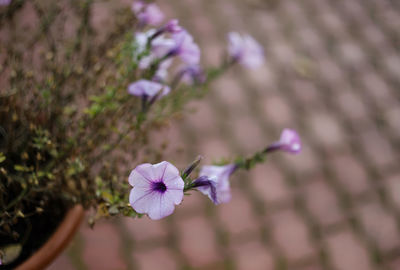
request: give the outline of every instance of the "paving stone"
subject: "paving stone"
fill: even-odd
[[[311,256],[314,254],[314,250],[310,241],[308,230],[305,224],[297,214],[292,210],[285,210],[277,213],[272,216],[272,233],[274,238],[278,244],[283,250],[285,254],[289,260],[298,260],[302,258]]]
[[[259,100],[260,106],[263,111],[263,117],[269,121],[276,126],[280,127],[287,126],[292,126],[294,122],[293,116],[294,112],[290,107],[287,100],[281,95],[271,95]]]
[[[209,221],[203,216],[197,216],[187,219],[181,220],[177,227],[181,239],[180,242],[180,247],[184,255],[188,260],[190,264],[195,267],[199,267],[204,266],[215,261],[222,259],[217,251],[217,249],[214,232]]]
[[[138,265],[140,270],[150,270],[159,269],[172,270],[177,269],[177,264],[174,257],[170,250],[164,247],[157,247],[146,252],[136,252],[134,255],[135,261]]]
[[[221,204],[217,206],[218,215],[224,228],[231,234],[235,235],[236,234],[249,232],[259,230],[259,225],[255,218],[250,205],[249,199],[244,196],[238,189],[232,189],[232,198],[229,203]],[[249,179],[238,179],[241,181],[249,181]]]
[[[85,263],[89,269],[104,270],[118,270],[127,269],[126,264],[125,264],[121,255],[121,239],[115,226],[109,222],[104,221],[102,222],[98,222],[95,226],[95,230],[91,230],[87,225],[82,226],[81,232],[84,243],[83,258]]]
[[[345,137],[344,132],[340,125],[338,120],[332,115],[330,113],[321,111],[322,112],[316,112],[310,115],[309,115],[308,119],[310,127],[310,131],[312,132],[314,140],[319,143],[320,143],[322,147],[331,149],[332,148],[337,148],[344,144]]]
[[[352,153],[344,153],[336,154],[328,160],[329,163],[336,176],[336,180],[340,183],[343,188],[349,192],[353,196],[367,191],[370,188],[368,180],[365,169],[358,159],[351,154]]]
[[[165,239],[167,236],[167,231],[165,225],[165,220],[160,220],[156,221],[152,220],[147,217],[132,219],[128,218],[124,218],[123,221],[132,238],[136,241],[142,241],[154,239],[161,240]]]
[[[386,252],[400,246],[400,239],[399,234],[397,230],[396,223],[392,215],[381,206],[378,201],[373,201],[368,203],[361,206],[359,210],[361,220],[368,235],[372,239],[377,243],[379,248]]]
[[[238,270],[250,270],[269,269],[273,269],[273,259],[269,251],[265,247],[259,240],[254,240],[256,241],[252,241],[244,243],[240,243],[232,247],[232,252],[234,257],[236,261],[237,267]]]
[[[317,177],[317,180],[310,183],[304,186],[304,196],[308,208],[312,214],[317,220],[317,222],[323,226],[333,225],[343,220],[343,213],[339,207],[336,195],[330,186],[326,182],[323,177]]]
[[[287,185],[285,181],[281,171],[275,166],[270,163],[268,164],[256,166],[250,173],[251,183],[255,191],[263,201],[267,204],[280,202],[289,200],[291,197],[290,189]]]
[[[386,183],[387,181],[386,188],[387,192],[389,195],[391,199],[397,207],[400,212],[400,173],[397,173],[392,175],[387,176]]]
[[[66,270],[72,270],[76,269],[72,263],[70,258],[64,253],[63,253],[55,259],[55,261],[50,264],[46,269],[49,270],[61,270],[59,269]]]
[[[332,262],[336,269],[340,270],[344,270],[365,269],[365,270],[374,269],[370,263],[370,259],[366,250],[352,232],[348,230],[345,230],[340,232],[333,235],[327,237],[328,250],[329,250],[332,260]]]
[[[257,151],[264,148],[268,143],[261,128],[254,118],[249,115],[241,115],[234,118],[232,125],[232,129],[233,135],[236,139],[238,145],[240,145],[246,155],[248,155]]]

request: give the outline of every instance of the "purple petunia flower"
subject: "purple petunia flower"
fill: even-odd
[[[128,93],[132,95],[137,95],[135,96],[154,98],[159,92],[161,97],[166,95],[170,92],[170,88],[168,86],[161,84],[157,82],[150,81],[143,79],[142,79],[130,84],[128,87]]]
[[[136,1],[138,2],[133,3],[131,8],[137,17],[141,26],[147,25],[151,25],[155,26],[160,24],[163,20],[164,19],[164,15],[160,9],[157,5],[153,3],[151,4],[145,4],[145,3],[141,1]]]
[[[173,34],[173,39],[175,42],[175,46],[169,53],[170,56],[174,56],[179,55],[183,62],[187,64],[192,65],[199,64],[200,60],[200,50],[197,44],[193,41],[193,37],[185,30],[183,30],[178,33]]]
[[[129,201],[134,210],[139,213],[148,215],[152,219],[157,220],[165,217],[173,213],[176,205],[180,204],[183,198],[183,193],[184,183],[177,168],[168,162],[164,161],[154,165],[147,163],[139,165],[130,173],[129,182],[133,187],[130,193]]]
[[[243,65],[248,68],[256,68],[262,65],[264,61],[263,49],[258,42],[248,35],[241,36],[238,32],[230,32],[228,35],[228,42],[229,40],[228,49],[229,53],[233,60],[237,61]]]
[[[5,6],[10,4],[11,2],[11,0],[0,0],[0,6]]]
[[[267,152],[276,150],[280,150],[295,154],[298,154],[301,150],[302,146],[301,141],[299,136],[295,130],[285,128],[282,132],[279,141],[272,144],[267,148]]]
[[[193,182],[195,188],[197,189],[212,200],[214,204],[227,203],[231,198],[229,177],[238,167],[234,164],[231,164],[223,166],[203,166],[200,172],[200,177]]]

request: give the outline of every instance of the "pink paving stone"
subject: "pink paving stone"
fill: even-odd
[[[218,160],[222,158],[228,158],[232,156],[232,151],[227,144],[226,140],[220,136],[214,136],[204,139],[202,139],[199,143],[199,154],[201,154],[204,158],[204,162],[203,160],[202,164],[206,164],[211,163]]]
[[[224,228],[233,235],[252,231],[256,231],[259,227],[255,218],[252,210],[250,204],[249,199],[245,197],[243,193],[239,192],[237,189],[233,188],[232,191],[232,198],[230,202],[223,204],[217,206],[218,215]],[[236,179],[232,176],[232,181],[238,180],[241,181],[248,181],[249,179],[244,178]]]
[[[181,220],[177,225],[177,230],[179,231],[180,243],[180,248],[185,257],[188,259],[190,265],[196,267],[200,267],[216,261],[218,260],[222,260],[222,258],[217,251],[215,239],[215,235],[211,226],[210,222],[203,216],[197,216],[190,218]]]
[[[390,197],[393,202],[399,211],[400,211],[400,173],[396,173],[396,174],[390,176],[385,180],[386,190]]]
[[[134,253],[134,258],[135,262],[139,265],[139,270],[153,270],[158,269],[169,270],[173,270],[178,269],[176,262],[174,259],[173,254],[171,254],[171,251],[164,247],[156,247],[144,252],[139,251]]]
[[[262,243],[257,239],[250,242],[240,243],[236,245],[231,248],[238,270],[254,270],[269,269],[273,269],[274,264],[273,263],[273,259],[270,253]]]
[[[15,13],[14,21],[19,22],[14,26],[16,27],[13,31],[18,37],[19,42],[15,43],[14,47],[18,47],[21,45],[32,39],[34,35],[33,34],[39,31],[40,19],[36,11],[32,2],[25,3],[20,11]]]
[[[400,137],[400,106],[392,106],[394,107],[389,107],[384,113],[384,119],[393,133],[396,135],[394,136]]]
[[[337,177],[337,181],[341,183],[341,185],[353,195],[359,194],[365,192],[370,188],[365,168],[363,166],[356,158],[349,153],[344,153],[340,154],[336,154],[327,160],[330,164],[331,168],[335,173]]]
[[[289,200],[291,194],[290,189],[285,182],[284,178],[281,172],[277,167],[272,164],[268,162],[267,164],[260,165],[256,167],[250,171],[250,183],[254,188],[255,191],[264,202],[268,203],[276,203]]]
[[[366,63],[365,54],[362,49],[362,48],[358,46],[358,45],[351,41],[344,41],[339,44],[339,48],[338,49],[340,54],[342,58],[345,63],[353,68],[358,70],[362,68],[365,64]]]
[[[335,114],[334,116],[329,112],[319,111],[315,111],[307,117],[308,123],[309,123],[310,131],[313,135],[313,139],[317,142],[319,142],[322,147],[332,149],[336,149],[344,144],[345,134],[338,121]]]
[[[397,161],[391,145],[387,138],[385,138],[381,131],[375,129],[371,129],[360,133],[360,139],[362,144],[362,148],[370,159],[375,165],[377,167],[384,170],[387,167],[395,164]]]
[[[232,135],[236,138],[238,146],[240,145],[244,152],[250,154],[254,152],[254,151],[258,151],[265,147],[269,143],[266,138],[261,128],[255,119],[251,115],[247,114],[237,115],[237,117],[233,117],[231,122],[233,126],[232,131]]]
[[[378,49],[379,48],[381,48],[387,45],[385,45],[387,41],[385,36],[383,32],[378,29],[376,25],[372,24],[368,24],[361,28],[360,30],[368,41],[368,43],[371,47],[371,45]]]
[[[223,104],[224,108],[228,108],[232,110],[241,110],[246,109],[246,91],[251,91],[253,90],[243,86],[234,78],[234,74],[230,73],[229,76],[225,76],[214,83],[213,87],[213,91],[216,96],[220,99]]]
[[[323,53],[327,53],[323,51],[325,50],[325,49],[322,44],[321,38],[317,32],[313,28],[309,27],[302,27],[298,29],[295,34],[299,38],[299,42],[305,46],[309,53],[313,56],[317,57]]]
[[[367,233],[378,245],[378,247],[384,251],[388,251],[395,248],[400,246],[400,239],[398,231],[397,232],[396,222],[393,216],[386,210],[382,208],[378,201],[373,201],[366,204],[362,205],[358,211],[360,214],[361,220]]]
[[[317,58],[318,64],[316,68],[322,79],[326,81],[329,85],[336,85],[344,81],[344,75],[341,67],[337,66],[339,65],[329,57],[326,57],[322,58]],[[337,90],[340,90],[339,86]]]
[[[271,96],[267,96],[259,100],[260,108],[262,108],[263,114],[263,118],[267,119],[276,126],[280,127],[289,126],[293,125],[294,121],[293,116],[294,113],[290,107],[287,100],[281,95],[275,95]]]
[[[365,103],[363,101],[352,89],[347,89],[349,90],[338,93],[334,98],[342,112],[345,114],[346,118],[350,119],[354,124],[360,121],[369,123],[371,121],[369,113]]]
[[[270,63],[268,63],[268,58],[265,59],[266,62],[261,66],[256,69],[250,71],[249,69],[245,74],[244,74],[251,85],[254,86],[254,90],[258,92],[261,96],[267,94],[276,88],[276,79],[277,75],[275,71],[273,65],[272,67]]]
[[[333,33],[336,35],[340,34],[340,36],[343,36],[347,28],[343,20],[336,12],[331,12],[333,11],[329,10],[324,9],[318,16],[324,25],[324,26],[329,33]]]
[[[152,239],[156,239],[159,241],[165,239],[167,236],[167,230],[165,226],[165,220],[152,220],[145,216],[141,218],[123,218],[122,221],[126,227],[130,234],[132,238],[136,241],[143,241]]]
[[[302,137],[302,142],[303,144],[301,152],[299,155],[289,155],[282,152],[282,156],[286,162],[285,166],[293,170],[300,175],[312,173],[318,171],[320,166],[320,162],[318,158],[313,150],[307,142],[306,138],[300,133],[300,137]]]
[[[313,215],[322,226],[326,226],[335,224],[339,222],[343,219],[343,215],[339,207],[336,195],[332,189],[322,177],[319,177],[317,181],[314,181],[304,186],[304,193],[306,201],[307,207]]]
[[[320,106],[321,100],[321,94],[319,89],[317,89],[317,88],[313,82],[307,80],[292,79],[290,82],[293,93],[296,95],[296,101],[305,105],[302,105],[306,108],[312,104],[313,109],[316,106]]]
[[[369,70],[369,71],[364,73],[360,79],[363,86],[362,91],[365,95],[369,97],[372,101],[382,108],[385,108],[391,104],[398,104],[396,103],[390,88],[385,80],[381,79],[383,78],[373,70]]]
[[[204,44],[201,44],[201,53],[202,51],[201,61],[205,63],[208,66],[219,66],[221,63],[221,44],[220,44],[212,39],[206,41],[208,42]]]
[[[288,68],[289,69],[294,66],[297,56],[292,46],[286,41],[282,40],[278,42],[278,40],[273,40],[276,42],[271,44],[269,48],[271,51],[270,53],[272,57],[278,61],[280,65],[281,65]]]
[[[195,129],[198,134],[201,134],[202,138],[203,136],[207,137],[213,134],[216,134],[218,127],[215,115],[216,115],[216,110],[209,102],[205,102],[203,99],[202,102],[197,102],[192,105],[191,108],[194,108],[195,112],[186,115],[189,117],[185,117],[185,121],[186,125]]]
[[[350,270],[359,269],[368,270],[373,269],[371,265],[369,257],[367,251],[364,247],[350,230],[345,230],[338,233],[331,235],[327,237],[328,250],[331,257],[332,263],[338,270]]]
[[[279,246],[284,252],[286,257],[290,260],[298,260],[302,258],[311,256],[315,253],[310,241],[309,234],[307,228],[305,224],[297,214],[292,210],[285,210],[272,215],[271,219],[272,223],[272,233],[274,238]]]
[[[64,253],[57,257],[55,261],[47,268],[45,269],[50,270],[72,270],[76,269],[73,265],[69,257]]]
[[[89,269],[98,270],[118,270],[127,269],[122,257],[121,246],[121,239],[115,226],[111,222],[103,221],[96,224],[94,230],[90,229],[87,224],[83,225],[80,231],[84,242],[83,258],[85,263]]]
[[[198,215],[202,214],[201,211],[203,211],[205,205],[208,201],[208,197],[205,196],[201,193],[197,191],[190,191],[190,195],[185,195],[181,204],[181,205],[177,206],[174,213],[177,217],[180,217],[189,214],[193,214]]]
[[[398,79],[400,76],[400,59],[398,55],[398,53],[392,52],[390,55],[387,51],[384,56],[383,61],[388,72],[394,77]]]

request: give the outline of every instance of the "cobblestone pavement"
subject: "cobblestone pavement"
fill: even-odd
[[[120,219],[100,222],[93,232],[84,224],[71,246],[49,269],[287,269],[295,270],[340,269],[400,269],[400,105],[400,2],[393,0],[219,0],[211,1],[187,0],[183,1],[158,1],[169,18],[178,17],[181,23],[189,29],[202,49],[202,62],[211,65],[218,64],[225,45],[226,32],[235,30],[253,35],[265,48],[266,64],[260,69],[249,72],[238,66],[213,85],[211,94],[201,102],[191,103],[188,107],[197,111],[175,123],[163,136],[178,146],[185,147],[185,154],[176,154],[176,164],[184,165],[199,153],[209,162],[223,156],[234,156],[238,153],[251,153],[277,138],[283,127],[295,128],[300,133],[304,144],[304,149],[300,156],[275,155],[250,173],[240,173],[232,178],[233,198],[230,203],[215,207],[206,197],[198,193],[188,196],[172,216],[160,221]],[[94,1],[91,5],[95,25],[100,25],[112,2],[108,1]],[[129,9],[129,0],[124,3]]]

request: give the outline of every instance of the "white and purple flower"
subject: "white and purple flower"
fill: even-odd
[[[238,167],[234,164],[231,164],[223,166],[203,166],[200,172],[199,178],[193,182],[194,187],[212,200],[214,204],[217,204],[229,202],[231,198],[229,177]]]
[[[160,97],[167,95],[170,91],[170,87],[167,86],[160,83],[147,80],[143,79],[142,79],[130,84],[128,87],[128,93],[132,95],[148,98],[152,99],[153,98],[157,95]]]
[[[228,51],[233,60],[238,62],[246,67],[251,69],[256,68],[262,65],[264,61],[263,49],[260,44],[249,35],[243,35],[243,36],[236,32],[230,32],[228,35],[228,40],[229,42],[228,47]]]
[[[129,201],[134,210],[139,213],[148,215],[152,219],[157,220],[165,217],[173,213],[175,206],[181,203],[183,198],[183,193],[184,183],[177,168],[168,162],[164,161],[154,165],[147,163],[137,166],[131,173],[129,177],[129,182],[133,187],[130,193]]]
[[[279,141],[276,142],[270,145],[266,150],[266,152],[268,152],[276,150],[280,150],[295,154],[298,154],[301,150],[302,146],[300,137],[296,131],[291,129],[285,128],[282,132]]]

